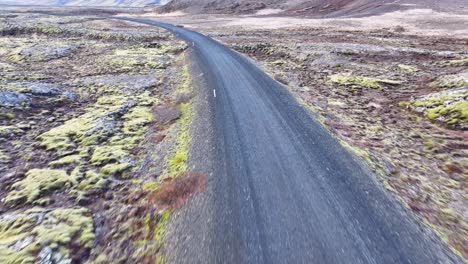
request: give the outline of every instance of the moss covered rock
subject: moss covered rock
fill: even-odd
[[[0,263],[38,263],[47,255],[50,261],[54,263],[70,263],[70,249],[72,242],[74,248],[79,247],[90,250],[95,237],[94,232],[93,221],[87,209],[83,208],[58,208],[50,210],[46,210],[41,208],[34,208],[24,211],[18,211],[6,214],[0,215]]]
[[[13,184],[10,191],[5,199],[6,203],[11,205],[23,202],[33,203],[37,199],[49,192],[52,191],[64,188],[71,185],[71,179],[67,173],[62,170],[40,169],[33,169],[26,172],[26,177],[22,180]]]
[[[411,106],[415,111],[424,113],[427,118],[440,121],[448,125],[459,128],[464,128],[468,127],[468,89],[463,88],[461,89],[453,89],[431,94],[427,96],[421,97],[414,100],[410,103]]]

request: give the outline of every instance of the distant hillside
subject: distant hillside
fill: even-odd
[[[255,13],[260,10],[265,9],[277,9],[276,12],[280,11],[284,14],[297,15],[322,16],[363,15],[367,15],[411,8],[428,8],[436,10],[457,10],[468,7],[468,0],[173,0],[166,5],[157,8],[157,11],[162,12],[183,11],[191,13],[228,13],[232,14]]]
[[[140,7],[160,4],[162,2],[163,4],[168,1],[162,0],[0,0],[0,5],[36,5],[59,6],[119,6]]]

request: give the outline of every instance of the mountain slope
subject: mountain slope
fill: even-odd
[[[464,0],[447,0],[443,1],[429,0],[332,0],[238,0],[173,0],[166,5],[156,9],[160,12],[170,12],[178,10],[182,10],[191,13],[254,13],[262,9],[281,9],[284,13],[289,14],[319,16],[365,15],[392,11],[411,8],[427,8],[445,11],[458,9],[462,7],[466,8],[468,3]]]
[[[0,5],[36,5],[59,6],[120,6],[139,7],[151,5],[155,5],[160,4],[161,0],[0,0]]]

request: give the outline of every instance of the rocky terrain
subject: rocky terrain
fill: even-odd
[[[185,53],[186,45],[163,30],[129,23],[82,16],[60,17],[43,15],[0,13],[0,263],[110,263],[153,263],[162,261],[161,243],[171,211],[202,186],[202,175],[185,173],[190,140],[189,127],[192,115],[190,78],[186,66]],[[186,177],[173,179],[182,174]]]
[[[186,58],[186,45],[164,30],[117,20],[106,20],[90,15],[65,17],[11,12],[0,12],[0,263],[110,263],[159,263],[163,261],[165,226],[173,210],[179,208],[195,193],[204,190],[205,175],[187,171],[193,98]],[[434,21],[417,20],[414,27],[389,24],[368,27],[368,20],[327,20],[326,24],[311,25],[319,20],[294,20],[294,26],[289,18],[275,16],[262,22],[255,17],[219,17],[202,22],[189,17],[160,17],[156,19],[193,27],[251,58],[294,94],[340,142],[372,168],[383,185],[459,256],[468,259],[468,145],[468,39],[463,36],[463,17],[454,16],[450,22],[442,23],[438,12]],[[314,1],[302,6],[300,1],[275,1],[223,6],[228,2],[216,1],[207,7],[203,0],[194,8],[181,0],[174,0],[164,11],[231,13],[255,13],[262,10],[270,12],[312,16],[359,15],[369,11],[373,14],[394,10],[393,4],[376,6],[368,1]],[[422,5],[435,9],[463,6],[463,1],[409,1],[399,3]],[[429,28],[438,32],[426,35],[416,33]],[[220,21],[229,21],[224,27]]]
[[[252,58],[276,79],[297,96],[298,100],[310,109],[330,132],[374,170],[385,187],[394,194],[446,243],[459,255],[468,258],[468,199],[467,195],[468,173],[468,48],[467,38],[444,38],[403,34],[404,28],[391,28],[371,31],[328,29],[309,27],[300,27],[271,30],[259,30],[228,27],[216,28],[205,27],[204,32]]]

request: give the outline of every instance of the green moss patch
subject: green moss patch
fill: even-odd
[[[191,142],[190,125],[193,114],[192,104],[189,102],[180,104],[180,110],[179,127],[178,136],[176,142],[177,145],[173,155],[169,159],[169,169],[165,174],[174,177],[179,175],[186,171],[186,162],[188,158],[189,149]],[[183,73],[184,81],[177,91],[179,93],[190,93],[191,91],[189,74],[186,68]]]
[[[48,192],[63,188],[71,184],[71,180],[69,176],[66,172],[61,170],[39,169],[32,169],[26,173],[26,177],[22,180],[18,182],[13,184],[11,188],[12,190],[7,196],[5,200],[6,203],[11,205],[20,202],[25,201],[29,203],[33,203],[37,199]]]
[[[49,166],[72,169],[71,177],[74,186],[67,189],[79,199],[89,192],[102,188],[108,183],[110,177],[121,174],[131,169],[131,158],[134,154],[130,152],[142,142],[149,125],[153,120],[152,105],[159,101],[143,90],[140,94],[129,95],[117,89],[110,89],[105,86],[99,87],[103,92],[94,105],[90,106],[85,113],[64,123],[42,134],[38,138],[41,145],[58,156],[56,160],[50,162]]]
[[[77,185],[78,190],[79,190],[85,193],[82,193],[78,192],[78,199],[79,199],[85,194],[90,191],[103,188],[107,183],[108,181],[106,176],[102,174],[96,172],[92,170],[89,170],[84,173],[78,171],[75,175],[79,182],[78,187]]]
[[[113,54],[105,56],[102,60],[103,63],[111,66],[115,68],[125,70],[144,69],[148,70],[153,69],[163,69],[167,67],[167,63],[168,59],[166,58],[171,52],[179,51],[175,48],[164,45],[155,45],[150,47],[141,45],[132,47],[123,49],[118,49],[114,50]]]
[[[58,167],[64,165],[76,164],[79,163],[82,157],[81,155],[68,155],[70,156],[66,156],[55,161],[50,162],[49,165],[53,167]]]
[[[410,105],[416,111],[424,113],[426,117],[432,120],[438,120],[448,125],[459,127],[464,127],[468,126],[468,89],[453,89],[451,90],[445,91],[428,95],[429,96],[422,97],[412,101]]]
[[[123,116],[124,124],[123,133],[127,135],[142,135],[144,132],[143,127],[149,123],[153,122],[153,113],[151,107],[143,106],[139,106],[134,108],[127,114]]]
[[[427,112],[427,117],[430,119],[438,119],[442,117],[445,123],[449,125],[464,124],[468,124],[468,101],[460,101],[449,105],[439,106],[435,108],[429,109]]]
[[[101,167],[100,173],[106,175],[113,175],[121,173],[131,167],[131,164],[127,163],[123,163],[121,164],[108,164],[102,168]]]
[[[94,149],[94,153],[91,157],[90,162],[96,165],[101,165],[113,162],[117,162],[121,159],[129,155],[128,152],[123,149],[123,146],[118,145],[110,146],[106,145],[104,146],[99,146]]]

